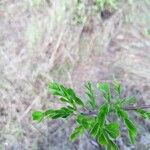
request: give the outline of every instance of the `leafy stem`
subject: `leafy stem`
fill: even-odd
[[[76,123],[76,127],[69,138],[73,141],[76,140],[79,136],[87,132],[103,147],[109,150],[120,150],[116,142],[120,136],[121,132],[121,127],[120,123],[116,117],[116,116],[125,124],[130,141],[133,145],[135,143],[138,131],[137,127],[133,120],[130,117],[129,111],[135,111],[138,116],[146,119],[150,119],[150,112],[145,110],[146,109],[150,108],[150,105],[135,105],[136,101],[135,97],[131,96],[132,97],[121,98],[122,89],[122,85],[119,81],[115,80],[113,84],[105,83],[98,83],[97,86],[104,100],[104,102],[99,106],[98,106],[94,87],[90,81],[85,84],[85,93],[87,97],[87,103],[77,96],[76,92],[72,89],[64,86],[56,82],[51,82],[48,87],[49,90],[53,95],[58,97],[60,101],[66,103],[66,107],[63,107],[59,109],[51,109],[40,111],[33,111],[32,116],[33,120],[40,121],[46,118],[55,119],[73,117]],[[114,120],[112,116],[112,115],[115,115]]]

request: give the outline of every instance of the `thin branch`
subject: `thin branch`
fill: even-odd
[[[150,105],[141,105],[139,106],[132,106],[124,107],[125,110],[133,110],[142,109],[146,109],[150,108]]]
[[[150,109],[150,105],[141,105],[139,106],[128,106],[124,107],[124,109],[130,111],[134,111],[138,109]],[[99,111],[92,111],[94,112],[83,113],[81,114],[87,115],[96,116],[98,112]]]

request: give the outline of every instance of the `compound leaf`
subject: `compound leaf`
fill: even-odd
[[[79,115],[78,117],[77,115],[77,122],[81,125],[86,129],[91,129],[92,126],[95,122],[95,118],[88,116],[83,115]]]
[[[143,109],[138,109],[135,111],[139,114],[141,114],[139,115],[145,119],[150,119],[150,112],[146,111]]]
[[[113,138],[116,139],[120,134],[120,126],[117,122],[113,122],[111,123],[107,125],[106,125],[105,129],[108,134]]]
[[[65,107],[62,107],[62,108],[58,110],[54,110],[54,112],[53,116],[50,117],[53,119],[62,118],[66,118],[72,114],[73,114],[73,110],[70,109]]]
[[[97,121],[93,126],[93,128],[91,130],[91,136],[92,134],[95,138],[97,134],[98,134],[99,128],[99,123]]]
[[[76,127],[72,134],[70,136],[71,141],[75,141],[78,137],[78,136],[83,134],[84,132],[84,128],[81,126],[77,126],[79,127]]]
[[[110,102],[111,98],[110,85],[109,83],[98,83],[97,86],[101,92],[104,98],[107,102]]]
[[[106,103],[104,104],[100,107],[99,112],[96,119],[95,123],[94,123],[92,128],[91,131],[91,135],[96,136],[97,136],[103,127],[105,123],[107,115],[109,111],[109,105]]]
[[[132,96],[127,98],[126,98],[121,101],[121,104],[124,105],[129,105],[137,103],[136,102],[136,98]]]
[[[86,93],[88,97],[88,101],[90,105],[91,105],[93,109],[96,108],[97,104],[96,106],[96,99],[93,87],[91,82],[90,81],[85,84],[86,89]]]
[[[113,142],[115,141],[109,140],[109,143],[107,147],[107,150],[120,150],[116,143]]]
[[[71,115],[73,114],[74,110],[68,107],[62,107],[62,108],[57,110],[51,109],[48,110],[44,112],[40,111],[36,111],[32,113],[32,116],[33,120],[40,121],[46,117],[54,119],[61,118],[66,118]]]
[[[123,120],[128,130],[128,134],[130,138],[131,143],[135,143],[135,141],[137,134],[137,129],[133,122],[129,119],[128,114],[127,112],[122,109],[123,108],[118,107],[117,109],[117,113],[119,117]]]
[[[121,108],[117,106],[116,109],[116,113],[117,111],[118,116],[124,120],[124,119],[128,118],[128,113]]]
[[[115,79],[113,85],[114,83],[114,88],[115,92],[119,97],[122,91],[122,86],[120,82],[116,80]]]
[[[97,138],[100,145],[107,145],[108,143],[108,137],[104,130],[100,129],[102,130],[99,130],[99,134],[97,135],[98,137]]]
[[[80,98],[76,96],[76,95],[73,89],[64,87],[64,86],[55,82],[50,82],[52,83],[49,83],[48,89],[49,89],[51,93],[55,96],[59,96],[61,101],[64,102],[66,102],[70,104],[75,108],[76,108],[76,104],[83,106],[84,106],[84,104]]]
[[[131,120],[127,119],[123,120],[125,121],[126,126],[128,130],[128,132],[130,139],[131,143],[134,144],[135,142],[135,141],[137,134],[137,129],[133,122]]]

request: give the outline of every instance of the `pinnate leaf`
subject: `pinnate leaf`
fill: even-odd
[[[137,129],[133,122],[132,121],[128,119],[124,119],[126,126],[128,130],[128,132],[130,139],[131,143],[134,144],[135,142],[135,141],[137,134]]]
[[[108,102],[111,100],[111,95],[110,88],[110,84],[108,83],[98,83],[97,86],[101,92],[105,100]]]
[[[91,82],[87,82],[85,85],[86,90],[86,94],[88,97],[88,101],[90,105],[91,105],[93,109],[96,108],[96,98],[93,87]]]
[[[122,91],[122,86],[120,82],[116,80],[114,80],[114,88],[115,92],[119,97]]]
[[[123,120],[127,128],[130,139],[131,144],[132,143],[135,143],[135,141],[137,134],[137,129],[133,122],[129,119],[128,114],[128,113],[121,108],[119,107],[117,107],[117,113],[119,117]]]
[[[73,89],[64,87],[64,86],[55,82],[51,82],[48,87],[49,91],[55,96],[59,96],[61,101],[66,102],[70,104],[75,108],[77,107],[75,106],[76,104],[79,105],[84,106],[84,104],[80,98],[76,96],[76,95]]]
[[[106,120],[107,115],[109,111],[109,104],[106,103],[104,104],[100,107],[99,112],[97,116],[96,120],[91,130],[91,135],[96,136],[98,135],[101,129],[101,127],[102,129],[104,125]]]
[[[107,115],[109,111],[109,107],[110,108],[108,103],[106,103],[102,105],[99,110],[98,117],[97,119],[100,126],[103,126],[105,122]]]
[[[62,107],[62,108],[57,110],[51,109],[47,110],[42,112],[43,111],[36,111],[32,113],[32,116],[33,120],[40,121],[46,117],[54,119],[61,118],[66,118],[71,115],[73,114],[74,110],[68,107]]]
[[[145,119],[150,119],[150,112],[148,111],[143,110],[145,109],[138,109],[135,111],[139,114],[141,114],[139,115]]]
[[[100,131],[99,129],[99,132],[97,136],[99,144],[102,145],[107,145],[108,143],[108,137],[105,131],[106,130],[101,129]]]
[[[84,132],[84,128],[81,126],[77,126],[79,127],[76,127],[72,134],[70,136],[71,141],[75,141],[78,137],[78,136],[83,134]]]
[[[106,125],[105,129],[110,136],[115,139],[120,135],[120,126],[117,122],[113,122],[111,123],[107,125]]]
[[[136,102],[136,98],[132,96],[127,98],[126,98],[121,101],[121,104],[124,105],[129,105],[137,103]]]
[[[84,115],[78,115],[77,118],[77,122],[81,125],[86,129],[91,129],[92,126],[95,122],[95,118],[93,117],[88,116]]]
[[[107,147],[107,150],[120,150],[116,143],[114,141],[110,140],[109,139],[109,143]]]

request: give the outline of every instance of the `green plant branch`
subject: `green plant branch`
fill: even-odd
[[[78,96],[74,90],[70,88],[64,86],[56,82],[51,82],[48,87],[53,96],[57,96],[60,101],[66,103],[66,107],[63,107],[59,109],[51,109],[43,111],[35,111],[32,115],[33,119],[40,122],[45,118],[55,119],[73,117],[76,123],[76,127],[69,138],[73,141],[78,138],[78,136],[82,135],[87,132],[88,132],[91,137],[96,140],[99,145],[108,150],[119,150],[116,140],[120,137],[121,131],[121,125],[116,116],[112,121],[110,114],[117,116],[121,120],[122,120],[125,125],[127,129],[127,133],[129,137],[131,143],[134,144],[136,140],[138,134],[138,130],[136,125],[130,117],[129,111],[135,111],[139,117],[146,119],[150,119],[150,111],[146,111],[145,109],[149,109],[150,105],[144,105],[146,104],[139,105],[135,105],[136,101],[135,97],[131,96],[129,97],[121,98],[122,88],[123,90],[121,83],[116,80],[112,84],[108,83],[98,83],[97,86],[104,100],[104,101],[99,107],[96,100],[97,100],[94,87],[92,83],[88,82],[85,86],[85,93],[87,97],[87,101],[86,105]]]
[[[130,111],[134,111],[140,109],[150,109],[150,105],[140,105],[138,106],[127,106],[122,108],[125,110]],[[85,113],[86,112],[81,112],[81,114],[86,115],[96,116],[98,112],[99,111],[92,111]]]

